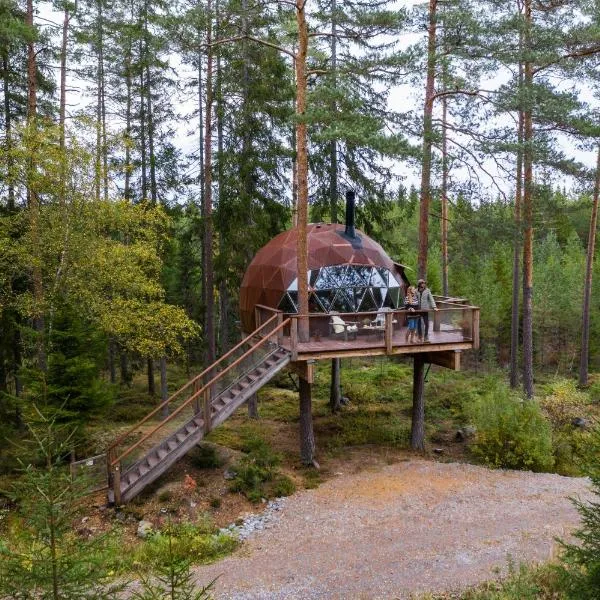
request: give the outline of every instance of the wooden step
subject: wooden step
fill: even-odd
[[[158,444],[126,472],[122,474],[121,487],[123,501],[127,502],[163,473],[176,461],[193,447],[203,437],[204,429],[204,421],[201,414],[191,415],[190,420]],[[231,415],[242,404],[249,398],[250,391],[254,392],[272,378],[290,359],[289,353],[282,349],[278,349],[267,356],[251,371],[243,375],[226,390],[211,402],[211,416],[215,419],[214,426],[218,425]]]

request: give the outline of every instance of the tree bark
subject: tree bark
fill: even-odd
[[[37,168],[34,158],[31,154],[28,162],[27,185],[27,195],[29,214],[29,224],[33,253],[36,259],[32,267],[32,284],[35,307],[33,317],[33,326],[36,333],[37,367],[44,372],[47,368],[47,357],[45,345],[45,330],[44,297],[40,232],[40,208],[38,196],[33,182]],[[27,42],[28,103],[27,108],[27,123],[32,127],[36,127],[37,108],[37,68],[34,42],[33,37]],[[27,0],[26,19],[26,25],[33,31],[33,0]]]
[[[447,100],[445,96],[442,99],[442,176],[441,199],[441,243],[442,249],[442,292],[445,297],[449,296],[448,273],[449,262],[448,255],[448,169],[447,138]]]
[[[433,122],[433,107],[435,88],[436,46],[437,0],[429,0],[428,46],[427,53],[427,70],[423,124],[423,148],[421,182],[420,199],[419,236],[418,271],[418,277],[425,279],[427,274],[429,214],[431,195],[431,179]]]
[[[144,20],[144,41],[146,61],[145,60],[146,94],[148,129],[148,143],[150,174],[150,195],[152,205],[156,205],[158,201],[158,196],[156,174],[155,139],[155,125],[152,104],[152,84],[150,67],[149,63],[148,38],[149,34],[148,30],[147,11],[147,6],[145,3]]]
[[[523,205],[524,234],[523,251],[523,385],[526,396],[531,399],[534,393],[533,382],[533,272],[533,125],[531,99],[529,98],[533,83],[533,64],[529,58],[524,64],[524,85],[527,96],[527,105],[524,112],[523,137],[524,144],[523,155],[524,184]],[[525,21],[524,44],[526,50],[531,51],[532,4],[532,0],[525,0],[524,4],[525,12]]]
[[[116,374],[116,345],[115,340],[111,338],[108,345],[109,363],[109,380],[111,384],[115,384],[117,379]]]
[[[165,356],[160,358],[160,377],[161,399],[161,403],[167,402],[168,398],[168,391],[167,368],[167,361]],[[169,407],[167,403],[162,410],[162,414],[165,418],[169,413]]]
[[[122,385],[131,386],[131,374],[129,368],[129,362],[127,354],[124,350],[120,350],[120,381]]]
[[[586,260],[586,268],[584,292],[582,312],[582,336],[579,375],[579,385],[584,386],[588,386],[589,345],[590,327],[590,312],[592,281],[593,267],[595,248],[595,241],[597,222],[598,207],[600,192],[600,145],[598,151],[592,210],[590,222]]]
[[[156,394],[155,382],[154,371],[154,360],[151,358],[147,358],[147,376],[148,392],[150,396],[154,397]]]
[[[132,59],[132,50],[131,41],[129,40],[127,45],[127,49],[125,55],[125,68],[126,98],[126,116],[125,139],[125,163],[124,197],[127,201],[132,200],[131,181],[131,176],[133,168],[131,157],[132,135],[132,67],[131,63]]]
[[[205,185],[204,190],[203,215],[204,220],[203,257],[204,284],[203,288],[205,315],[204,313],[205,357],[205,363],[208,365],[213,363],[215,359],[214,295],[213,242],[212,195],[212,117],[213,91],[212,87],[213,51],[211,46],[212,40],[212,0],[208,0],[207,7],[208,22],[206,35],[207,51],[206,90],[204,152],[205,165],[204,170]]]
[[[141,186],[141,198],[144,202],[148,199],[147,174],[146,137],[146,121],[145,98],[145,90],[144,71],[140,70],[139,76],[140,84],[140,116],[140,130]],[[139,45],[140,59],[145,61],[144,46],[141,40]]]
[[[307,86],[306,63],[308,47],[308,28],[305,11],[306,0],[296,0],[296,14],[298,30],[298,49],[296,55],[296,84],[297,88],[296,111],[297,122],[296,127],[298,187],[298,201],[297,250],[298,298],[299,325],[298,330],[299,341],[306,343],[309,339],[309,324],[308,287],[307,274],[308,270],[307,233],[308,209],[308,162],[307,139],[307,126],[305,120]]]
[[[311,384],[301,377],[299,379],[300,417],[300,448],[301,460],[303,464],[308,466],[314,464],[315,442],[314,438],[312,414],[312,393]]]
[[[338,413],[341,409],[341,384],[340,380],[341,360],[340,358],[333,358],[331,361],[331,374],[330,397],[330,408],[332,413]]]
[[[338,167],[337,140],[333,139],[330,143],[330,187],[329,191],[330,201],[330,217],[332,225],[337,223],[338,185]],[[337,11],[337,4],[336,0],[332,0],[331,7],[331,68],[334,90],[337,86]],[[337,110],[337,104],[334,100],[331,107],[333,116]]]
[[[9,82],[10,64],[8,56],[8,50],[4,50],[2,58],[3,78],[4,110],[5,136],[6,162],[7,173],[12,173],[14,161],[12,155],[12,119],[10,101],[10,89]],[[9,213],[14,212],[16,207],[15,202],[15,189],[12,177],[9,177],[7,183],[7,206]]]
[[[414,355],[413,376],[413,401],[412,414],[411,437],[411,449],[423,451],[425,448],[425,411],[424,388],[424,359],[420,354]]]
[[[520,276],[521,244],[521,212],[523,177],[523,137],[524,113],[520,108],[518,119],[518,146],[517,153],[515,201],[514,216],[513,261],[512,299],[511,318],[511,344],[510,367],[510,388],[516,389],[519,383],[518,368],[519,324],[519,298]],[[523,76],[523,68],[522,63],[519,68],[519,84],[520,94],[522,94]]]

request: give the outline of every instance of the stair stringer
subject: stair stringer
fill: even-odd
[[[138,461],[121,474],[121,502],[127,503],[163,474],[176,462],[186,454],[203,439],[205,434],[202,426],[192,433],[187,435],[185,440],[181,442],[155,465],[149,468],[148,471],[135,480],[130,486],[125,485],[128,475],[142,463],[153,453],[157,452],[159,448],[166,446],[169,440],[176,438],[177,434],[182,432],[197,416],[197,414],[177,430],[151,449]],[[253,381],[250,385],[243,389],[231,399],[228,403],[215,413],[211,420],[213,429],[224,422],[230,416],[255,393],[267,383],[291,361],[291,356],[286,350],[281,359]],[[212,402],[217,402],[221,396],[229,391],[228,389],[214,398]],[[113,492],[109,489],[109,501],[113,501]],[[284,349],[278,348],[276,352]]]

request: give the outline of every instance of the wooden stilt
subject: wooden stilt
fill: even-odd
[[[333,358],[331,361],[331,376],[330,399],[330,407],[333,414],[341,410],[341,386],[340,382],[341,360],[340,358]]]
[[[257,393],[253,393],[247,400],[248,416],[253,419],[259,419],[258,406],[258,400]]]
[[[425,361],[423,355],[417,354],[414,357],[413,382],[413,402],[412,415],[411,438],[411,448],[415,450],[424,450],[425,444],[425,418],[424,411],[425,407],[424,392],[424,372]]]
[[[304,465],[313,465],[314,461],[315,443],[314,439],[312,413],[312,385],[301,376],[299,380],[300,414],[300,448],[301,460]]]

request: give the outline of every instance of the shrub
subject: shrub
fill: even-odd
[[[573,533],[578,542],[574,544],[562,543],[564,550],[562,557],[562,564],[559,569],[568,598],[579,600],[595,600],[600,597],[600,501],[591,501],[583,502],[577,499],[572,499],[581,517],[581,527]],[[592,479],[593,491],[596,499],[600,498],[600,428],[596,427],[593,433],[590,455],[590,461],[585,467]]]
[[[270,496],[277,497],[287,496],[291,495],[296,491],[296,487],[294,483],[288,476],[284,475],[279,475],[275,480],[272,485],[270,491]]]
[[[158,568],[171,558],[178,561],[188,561],[196,563],[204,563],[213,561],[232,552],[237,547],[237,540],[228,535],[214,533],[212,526],[208,532],[206,526],[199,526],[188,522],[166,526],[165,532],[158,532],[146,539],[143,544],[138,547],[134,562],[146,569],[153,570]]]
[[[488,391],[467,408],[468,415],[477,429],[477,435],[471,446],[472,453],[489,466],[500,468],[522,469],[536,471],[546,471],[552,468],[554,461],[552,450],[552,435],[550,425],[542,413],[538,404],[533,401],[523,401],[515,396],[503,385],[497,383],[495,387]]]
[[[207,444],[201,444],[203,445],[196,446],[193,451],[189,455],[191,460],[194,465],[199,468],[206,469],[218,468],[223,465],[214,446]]]
[[[562,380],[553,384],[549,394],[541,400],[540,405],[548,416],[554,428],[570,426],[572,421],[575,417],[581,416],[582,410],[589,402],[587,394],[577,390],[575,381],[571,380]]]
[[[277,474],[277,467],[282,460],[262,438],[252,438],[244,444],[244,450],[249,453],[241,459],[233,469],[236,474],[230,489],[234,491],[243,493],[251,502],[257,503],[264,497],[269,497],[265,484],[274,480]]]

